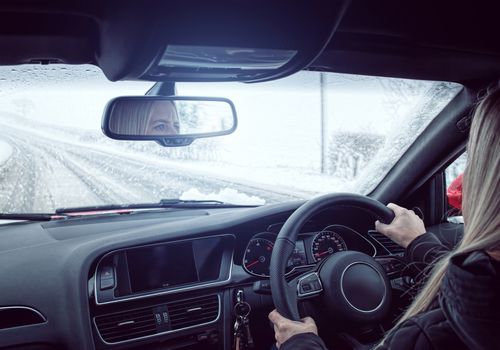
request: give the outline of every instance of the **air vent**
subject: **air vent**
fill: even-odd
[[[217,295],[211,295],[213,296],[208,296],[173,302],[167,304],[170,320],[171,329],[175,330],[215,321],[219,315],[219,299]]]
[[[45,317],[38,311],[32,308],[23,306],[9,306],[7,307],[0,307],[0,330],[14,327],[18,327],[42,323],[46,322]]]
[[[404,254],[405,249],[394,242],[389,238],[380,233],[379,232],[370,230],[368,233],[374,239],[380,244],[390,253],[396,255],[400,255]]]
[[[103,340],[108,343],[114,343],[133,339],[156,334],[157,330],[152,306],[148,307],[103,316],[95,317],[95,324]]]
[[[102,339],[107,343],[118,343],[148,336],[167,333],[173,331],[214,322],[218,319],[220,311],[220,303],[218,295],[212,295],[208,296],[198,297],[158,305],[95,317],[95,324]]]

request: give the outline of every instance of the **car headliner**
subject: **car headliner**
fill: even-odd
[[[311,63],[301,69],[308,69],[360,74],[454,81],[467,85],[492,81],[500,75],[500,42],[495,38],[497,18],[495,3],[479,1],[472,3],[463,3],[450,1],[432,2],[428,1],[406,2],[387,0],[383,2],[352,0],[344,15],[332,13],[332,22],[337,15],[342,18],[325,50]],[[113,31],[107,26],[109,17],[137,9],[118,1],[54,2],[48,5],[35,1],[18,1],[0,4],[0,65],[8,65],[39,62],[76,64],[89,63],[100,65],[98,57],[104,52],[110,41],[106,38]],[[143,24],[144,28],[142,40],[146,42],[148,17],[157,7],[164,10],[164,22],[176,14],[171,14],[164,2],[151,1],[143,4],[144,11],[134,13],[135,22]],[[231,12],[231,24],[238,23],[238,12],[243,17],[253,5],[263,13],[272,5],[262,1],[256,1],[251,5],[238,1],[231,1],[231,6],[240,10]],[[127,51],[120,51],[133,42],[129,33],[123,33],[122,38],[113,37],[115,55],[119,55]],[[332,4],[340,1],[313,1],[310,6],[323,6],[323,13],[335,9]],[[187,1],[182,4],[187,12],[203,11],[202,6],[192,6],[193,2]],[[255,17],[255,32],[262,24],[262,17]],[[195,26],[204,27],[203,17],[198,17]],[[294,9],[290,3],[280,10],[286,12]],[[220,20],[226,23],[225,13],[220,13]],[[280,3],[273,4],[273,10],[280,9]],[[211,17],[211,22],[219,19]],[[206,38],[208,43],[213,38]],[[237,32],[238,28],[230,28]]]

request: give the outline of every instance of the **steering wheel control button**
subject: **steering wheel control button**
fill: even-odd
[[[106,266],[101,269],[100,274],[100,289],[103,290],[109,289],[114,287],[115,285],[115,278],[114,271],[113,267],[109,266]]]
[[[297,285],[298,297],[303,297],[310,296],[318,294],[323,290],[321,282],[317,273],[315,272],[310,274],[309,274],[300,278]]]

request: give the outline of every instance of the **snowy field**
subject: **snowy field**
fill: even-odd
[[[2,154],[7,154],[7,150],[11,149],[11,154],[0,168],[0,204],[2,212],[43,212],[61,207],[85,206],[105,204],[156,202],[163,198],[203,199],[217,199],[233,203],[250,204],[261,204],[301,199],[315,194],[312,192],[297,193],[284,186],[263,186],[249,181],[230,179],[210,170],[214,165],[185,164],[154,157],[146,157],[140,154],[101,145],[87,145],[72,141],[69,136],[62,133],[51,135],[28,128],[24,129],[2,125]]]
[[[12,148],[9,143],[3,142],[5,141],[0,141],[0,167],[8,161],[12,154]]]

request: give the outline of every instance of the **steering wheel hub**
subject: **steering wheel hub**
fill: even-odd
[[[386,288],[384,281],[374,266],[366,263],[356,262],[347,267],[342,274],[340,284],[342,293],[347,302],[355,309],[362,312],[370,312],[374,311],[380,307],[383,301]]]
[[[323,301],[331,313],[337,317],[342,315],[342,319],[346,319],[357,322],[365,322],[374,321],[383,317],[386,313],[390,305],[391,290],[390,285],[382,266],[371,257],[365,254],[354,251],[344,251],[335,254],[328,258],[320,268],[319,275],[323,284]]]

